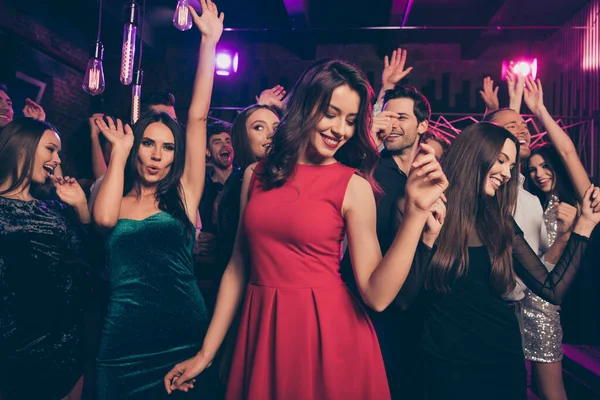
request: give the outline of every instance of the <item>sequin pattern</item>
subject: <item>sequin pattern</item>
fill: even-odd
[[[525,358],[534,362],[549,363],[561,361],[563,357],[562,340],[563,334],[559,316],[560,307],[547,302],[527,289],[525,292],[525,297],[523,301],[523,328],[524,348]],[[557,235],[557,211],[556,207],[559,200],[555,195],[552,195],[543,216],[547,230],[550,247],[555,242]]]

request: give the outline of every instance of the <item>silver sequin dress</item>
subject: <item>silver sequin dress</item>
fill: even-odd
[[[544,300],[532,292],[528,288],[525,291],[525,297],[522,302],[523,316],[523,330],[524,350],[525,358],[531,361],[543,363],[552,363],[561,361],[563,357],[562,341],[563,333],[559,316],[560,307],[552,304]],[[552,195],[543,217],[547,230],[550,247],[555,242],[557,234],[557,211],[556,207],[559,200],[556,196]],[[553,265],[545,263],[546,266],[551,272]]]

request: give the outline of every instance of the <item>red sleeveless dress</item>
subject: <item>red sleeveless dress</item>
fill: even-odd
[[[249,199],[243,219],[250,250],[250,273],[228,385],[226,399],[281,400],[385,400],[390,398],[386,374],[375,331],[365,311],[343,283],[339,270],[341,244],[345,233],[345,224],[341,215],[344,196],[350,179],[355,171],[339,163],[322,166],[298,165],[295,175],[281,187],[267,190],[255,173],[250,184]]]

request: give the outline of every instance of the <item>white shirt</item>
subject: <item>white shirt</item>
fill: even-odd
[[[549,247],[548,237],[545,224],[543,218],[543,208],[538,198],[524,189],[524,185],[525,177],[521,174],[519,180],[519,187],[518,191],[517,204],[514,215],[514,219],[524,233],[524,237],[526,241],[536,254],[542,259]],[[506,296],[507,300],[518,301],[524,299],[524,290],[526,287],[521,280],[517,276],[517,284],[513,292]]]

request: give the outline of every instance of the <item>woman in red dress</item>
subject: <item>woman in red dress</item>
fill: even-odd
[[[346,232],[357,283],[363,300],[373,309],[382,311],[394,300],[406,278],[431,207],[448,185],[431,147],[422,145],[423,153],[417,157],[406,186],[407,204],[404,220],[390,249],[382,259],[376,235],[375,187],[372,177],[378,154],[369,132],[371,123],[373,91],[361,71],[352,64],[336,60],[318,62],[304,73],[294,88],[288,102],[286,113],[273,138],[272,148],[266,159],[245,169],[242,188],[240,223],[232,257],[222,278],[215,311],[201,351],[193,358],[177,365],[164,377],[167,391],[192,389],[194,377],[208,367],[221,344],[243,297],[242,315],[227,390],[226,399],[362,399],[390,399],[387,379],[375,331],[365,311],[343,283],[339,273],[340,249]]]

